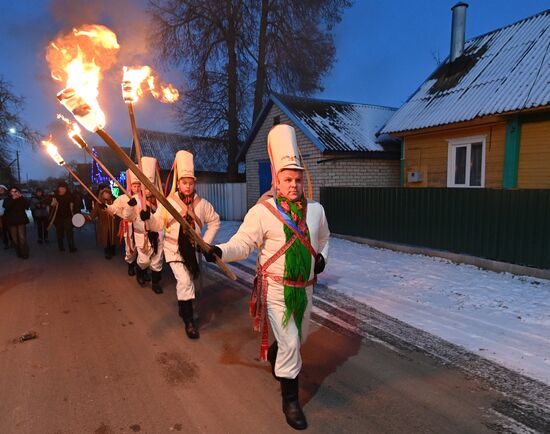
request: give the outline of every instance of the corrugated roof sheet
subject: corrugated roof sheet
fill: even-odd
[[[466,42],[464,54],[451,64],[446,61],[427,79],[410,99],[399,109],[382,130],[383,133],[401,132],[470,120],[478,117],[544,106],[550,104],[550,9],[538,14],[492,32],[473,38]]]
[[[317,139],[317,143],[322,147],[321,152],[332,151],[336,152],[351,151],[367,152],[372,151],[384,151],[383,146],[378,143],[376,135],[395,112],[395,108],[364,104],[331,101],[282,95],[274,95],[276,103],[281,102],[310,134]]]
[[[93,150],[98,159],[101,161],[114,176],[118,176],[122,172],[126,171],[126,167],[125,165],[111,148],[104,146],[93,146]],[[127,153],[130,153],[130,148],[122,147],[122,150]]]
[[[138,133],[141,147],[142,156],[151,156],[157,159],[161,170],[170,170],[172,166],[177,151],[182,150],[186,150],[192,153],[194,157],[195,170],[201,172],[216,172],[223,173],[227,171],[228,154],[223,141],[211,138],[199,137],[191,137],[173,133],[167,133],[143,129],[138,129]]]

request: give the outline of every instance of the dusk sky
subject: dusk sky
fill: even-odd
[[[398,107],[406,100],[436,67],[438,58],[441,62],[447,57],[450,43],[451,7],[458,1],[442,0],[356,0],[355,5],[345,13],[342,21],[335,29],[337,60],[332,71],[324,79],[325,91],[317,96],[322,98],[384,105]],[[121,45],[120,62],[147,63],[153,66],[154,54],[148,51],[145,36],[145,0],[96,0],[92,2],[79,0],[0,0],[0,47],[3,57],[0,75],[12,84],[15,93],[26,98],[22,117],[33,128],[43,133],[51,132],[56,113],[67,114],[54,97],[62,85],[53,81],[44,58],[44,47],[60,32],[81,24],[105,24],[115,32]],[[549,4],[547,0],[471,0],[467,11],[466,32],[467,39],[496,29],[547,9]],[[103,97],[100,101],[108,119],[106,128],[123,146],[130,146],[131,136],[127,112],[121,97],[119,80],[114,73],[106,76],[101,85],[100,93]],[[136,108],[138,126],[164,131],[178,131],[171,115],[170,106],[159,103],[147,96],[141,100]],[[20,143],[22,180],[43,178],[63,173],[42,151],[30,151],[28,144]],[[74,150],[68,142],[60,143],[61,151],[66,160],[85,160],[83,152]],[[162,77],[178,86],[185,79],[175,71],[158,68]],[[90,133],[84,137],[92,144],[100,142]]]

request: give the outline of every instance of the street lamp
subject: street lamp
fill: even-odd
[[[17,148],[16,153],[16,157],[13,161],[8,164],[8,167],[10,167],[15,163],[17,163],[17,174],[18,184],[21,184],[20,172],[19,155],[19,151]],[[16,128],[12,127],[11,126],[8,130],[9,134],[16,138],[20,140],[25,140],[25,138],[17,133],[17,132]]]

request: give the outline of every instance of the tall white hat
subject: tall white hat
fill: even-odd
[[[179,150],[176,154],[172,169],[173,171],[172,186],[170,191],[170,195],[177,190],[177,183],[179,179],[184,178],[192,178],[196,180],[194,172],[194,164],[193,155],[191,152],[184,150]]]
[[[156,158],[152,157],[142,157],[141,162],[142,170],[144,174],[154,185],[158,191],[162,192],[162,187],[159,166]]]
[[[268,134],[268,151],[272,168],[273,180],[276,184],[276,176],[281,170],[285,169],[304,170],[301,160],[297,144],[295,131],[292,126],[284,124],[280,124],[273,127]]]
[[[134,183],[141,183],[139,180],[133,173],[130,169],[127,169],[126,174],[126,179],[127,189],[130,193],[131,191],[131,185]]]
[[[295,130],[292,126],[284,124],[280,124],[273,127],[268,134],[268,153],[271,161],[272,177],[272,187],[276,187],[278,183],[277,174],[284,169],[300,170],[304,170],[307,183],[307,197],[311,200],[313,195],[312,192],[312,185],[309,173],[301,156],[298,148]]]
[[[174,173],[176,180],[186,177],[196,179],[194,172],[194,167],[193,154],[190,152],[185,150],[181,150],[176,153],[174,165]]]

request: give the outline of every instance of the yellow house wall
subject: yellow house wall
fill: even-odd
[[[506,124],[502,122],[479,126],[442,129],[438,131],[428,132],[422,134],[408,135],[404,137],[405,157],[405,182],[407,187],[447,187],[448,152],[448,140],[474,136],[485,136],[486,144],[485,167],[485,188],[501,188],[504,163],[504,157]],[[418,183],[407,183],[407,175],[408,171],[421,171],[423,180]]]
[[[528,189],[529,188],[550,188],[550,120],[541,122],[523,123],[521,126],[521,132],[520,153],[518,175],[518,188]]]

